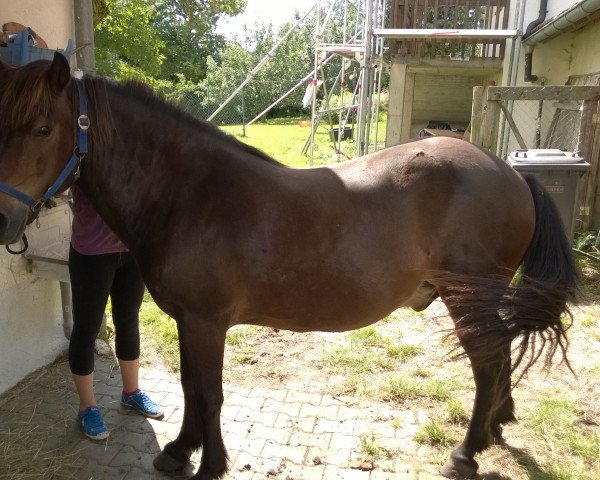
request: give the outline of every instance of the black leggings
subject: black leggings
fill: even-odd
[[[138,267],[129,252],[97,255],[82,255],[71,247],[69,254],[69,269],[71,284],[74,324],[70,339],[69,352],[69,361],[71,372],[77,375],[88,375],[94,371],[94,344],[100,328],[109,295],[112,303],[112,315],[115,331],[116,357],[121,360],[134,360],[139,358],[140,350],[139,323],[139,312],[145,289],[143,280]]]

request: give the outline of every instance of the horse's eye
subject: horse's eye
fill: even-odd
[[[46,137],[50,135],[50,128],[47,126],[43,126],[38,129],[37,134],[38,136],[42,136]]]

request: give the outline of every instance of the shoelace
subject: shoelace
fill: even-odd
[[[89,427],[93,430],[96,430],[104,428],[104,424],[103,419],[99,410],[97,409],[91,409],[82,417],[85,425]]]
[[[141,401],[142,404],[145,410],[151,410],[154,406],[155,408],[155,403],[149,398],[145,392],[140,390],[137,394],[133,395],[133,396],[136,401]]]

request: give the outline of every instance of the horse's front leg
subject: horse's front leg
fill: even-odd
[[[184,413],[181,431],[175,440],[167,444],[163,450],[155,459],[154,464],[157,469],[163,471],[177,471],[188,465],[191,453],[202,446],[203,448],[200,468],[194,478],[209,480],[220,478],[227,472],[227,454],[222,439],[220,424],[220,414],[223,401],[222,378],[223,358],[226,329],[219,325],[215,325],[191,316],[187,316],[178,323],[181,366],[181,381],[184,394]]]
[[[510,352],[505,346],[490,353],[491,345],[482,345],[481,339],[477,337],[477,323],[490,322],[490,324],[500,325],[501,320],[498,315],[483,317],[477,317],[473,314],[465,315],[465,309],[448,307],[456,326],[456,331],[461,344],[470,360],[476,388],[473,409],[466,435],[460,446],[454,450],[441,470],[441,474],[449,478],[464,479],[472,478],[477,472],[478,465],[474,458],[475,454],[482,451],[490,445],[493,438],[494,430],[499,427],[499,422],[508,421],[512,414],[512,398],[506,398],[506,386],[501,379],[501,375],[510,382],[510,356],[505,359],[505,352]],[[508,367],[508,377],[505,375]]]

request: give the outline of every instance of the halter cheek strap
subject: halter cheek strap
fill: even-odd
[[[79,116],[77,120],[78,129],[75,149],[68,163],[63,169],[55,181],[41,197],[37,200],[7,184],[0,182],[0,192],[3,192],[15,198],[28,206],[36,218],[39,213],[40,209],[46,204],[51,197],[55,195],[69,175],[75,170],[75,180],[79,180],[79,168],[82,160],[88,152],[88,142],[87,131],[89,128],[89,119],[87,115],[87,99],[85,93],[85,89],[81,80],[73,79],[77,85],[79,101]]]

